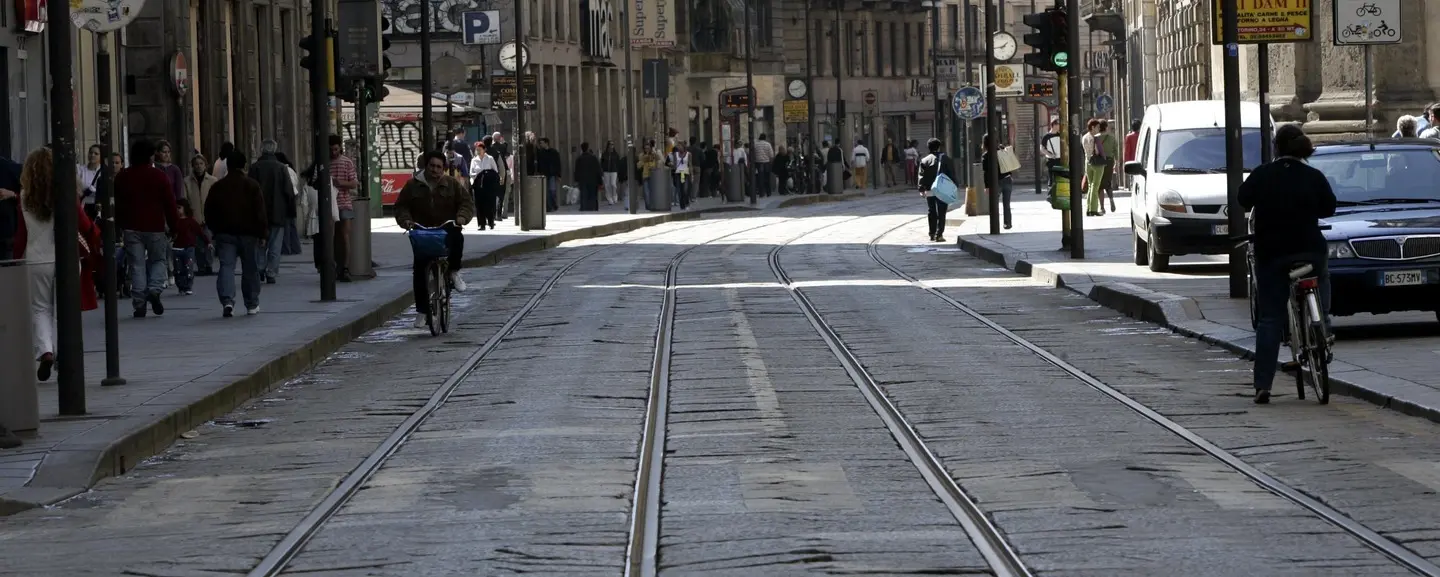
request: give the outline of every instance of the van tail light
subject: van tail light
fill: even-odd
[[[1304,278],[1297,281],[1297,288],[1301,290],[1314,290],[1318,288],[1318,278],[1314,277],[1309,278]]]

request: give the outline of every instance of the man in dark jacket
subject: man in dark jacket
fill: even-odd
[[[558,188],[563,169],[562,160],[559,151],[553,148],[548,138],[541,138],[536,153],[536,163],[538,174],[545,177],[546,189],[547,212],[553,212],[558,210]]]
[[[261,268],[264,261],[263,250],[271,230],[270,219],[260,184],[245,174],[246,158],[239,150],[231,152],[227,160],[226,176],[213,184],[204,209],[206,222],[212,233],[219,264],[217,291],[225,318],[233,317],[235,264],[238,257],[242,268],[241,290],[248,315],[258,314],[261,285]]]
[[[259,184],[267,210],[268,224],[265,265],[265,279],[268,284],[276,284],[281,258],[281,254],[286,227],[296,217],[295,184],[291,181],[287,167],[276,158],[278,143],[273,140],[265,140],[261,146],[261,156],[249,169],[248,176]]]
[[[582,142],[580,146],[581,153],[575,163],[575,179],[580,189],[580,211],[599,211],[599,189],[603,180],[603,172],[600,159],[591,152],[589,142]]]
[[[121,171],[114,179],[116,225],[121,229],[129,267],[134,318],[145,318],[147,301],[156,316],[163,315],[164,308],[160,297],[168,278],[168,263],[171,257],[167,235],[177,231],[179,216],[171,182],[162,170],[154,166],[155,145],[144,139],[135,142],[131,148],[132,166]]]
[[[612,141],[607,141],[600,159],[602,175],[602,184],[605,190],[605,195],[608,205],[616,204],[619,192],[619,176],[624,170],[624,164]]]
[[[464,245],[462,229],[475,215],[475,206],[472,197],[459,182],[445,173],[446,161],[442,153],[430,152],[421,157],[423,169],[420,175],[406,183],[400,192],[393,207],[397,224],[407,230],[417,226],[428,228],[444,227],[447,233],[445,240],[450,285],[457,291],[463,291],[467,288],[459,272],[462,266]],[[429,307],[427,274],[431,260],[416,256],[413,265],[413,285],[417,313],[416,328],[426,328]]]

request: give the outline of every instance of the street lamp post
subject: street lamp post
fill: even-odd
[[[744,0],[745,15],[744,30],[746,82],[747,98],[747,140],[748,144],[745,168],[747,185],[749,189],[749,203],[755,206],[758,202],[758,191],[755,180],[757,176],[754,168],[755,132],[755,101],[757,94],[754,86],[752,44],[750,31],[751,27],[752,0]]]
[[[77,179],[74,143],[75,133],[71,36],[70,27],[64,24],[70,22],[70,3],[57,1],[47,4],[47,19],[51,24],[46,31],[49,69],[51,81],[49,101],[53,158],[53,221],[55,237],[55,262],[74,263],[79,262],[78,215],[74,208],[76,201]],[[62,304],[56,308],[57,349],[54,353],[58,366],[57,388],[60,414],[70,416],[85,415],[86,410],[83,336],[79,303],[81,292],[79,266],[57,266],[55,270],[55,301]]]

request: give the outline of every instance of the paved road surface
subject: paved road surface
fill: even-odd
[[[764,215],[679,223],[566,246],[469,273],[471,289],[456,304],[457,330],[438,339],[409,328],[410,312],[365,335],[284,387],[243,407],[129,473],[55,507],[0,518],[0,575],[243,575],[561,268],[596,247],[601,252],[575,265],[293,561],[291,575],[620,575],[624,564],[632,490],[667,265],[677,253],[699,244],[679,266],[658,556],[661,575],[985,574],[986,561],[895,441],[770,268],[769,255],[780,244],[779,263],[1034,573],[1045,575],[1400,575],[1407,571],[1320,518],[1263,488],[1135,412],[878,265],[866,249],[878,237],[878,255],[1279,479],[1432,560],[1440,557],[1439,426],[1342,397],[1323,407],[1285,395],[1261,408],[1247,399],[1246,366],[1232,355],[1100,308],[1076,293],[1051,288],[924,239],[924,222],[916,199],[898,196],[805,209],[798,219]]]

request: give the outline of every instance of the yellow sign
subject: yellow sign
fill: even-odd
[[[804,124],[809,122],[809,116],[808,101],[803,99],[792,99],[783,101],[783,122],[789,124],[789,123]]]
[[[1238,8],[1238,43],[1245,44],[1295,42],[1304,42],[1313,40],[1313,28],[1312,24],[1313,0],[1235,0]],[[1225,0],[1213,0],[1214,16],[1212,20],[1214,27],[1213,45],[1223,45],[1224,32],[1222,12]]]
[[[996,64],[994,71],[995,98],[1021,96],[1025,95],[1024,76],[1022,65],[1002,64]]]

